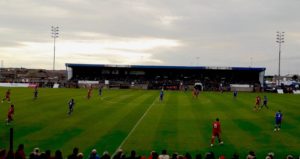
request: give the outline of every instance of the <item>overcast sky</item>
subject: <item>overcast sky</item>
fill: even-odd
[[[65,63],[117,64],[142,65],[225,66],[248,67],[266,67],[266,74],[271,75],[278,73],[278,43],[276,43],[276,31],[285,31],[285,41],[282,45],[281,74],[300,74],[300,0],[50,0],[0,0],[0,58],[3,67],[16,67],[52,69],[53,59],[53,38],[51,38],[51,26],[59,26],[59,37],[56,41],[56,69],[65,69]]]

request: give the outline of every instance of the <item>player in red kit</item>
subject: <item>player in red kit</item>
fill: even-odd
[[[213,129],[211,143],[211,147],[214,145],[214,141],[217,136],[218,138],[218,140],[220,144],[223,144],[223,141],[221,139],[221,126],[219,120],[219,118],[217,118],[215,122],[213,124]]]
[[[199,90],[196,88],[194,88],[193,91],[193,96],[196,98],[198,98],[199,94]]]
[[[261,98],[262,97],[258,96],[256,98],[254,109],[254,111],[258,111],[259,107],[260,109],[261,102]]]
[[[8,112],[7,121],[7,126],[13,119],[14,110],[14,106],[12,103],[11,106]]]
[[[5,97],[2,101],[3,104],[4,100],[7,100],[10,104],[10,98],[11,92],[10,94],[10,90],[9,88],[6,92],[6,93]]]
[[[91,85],[90,88],[88,90],[87,99],[90,99],[92,94],[92,89],[93,89]]]

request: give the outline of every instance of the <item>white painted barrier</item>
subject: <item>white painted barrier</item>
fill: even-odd
[[[99,81],[94,81],[84,80],[80,80],[79,79],[78,84],[99,84]]]
[[[30,85],[30,83],[0,83],[0,87],[29,87]]]
[[[59,88],[59,84],[55,83],[53,86],[53,88]]]
[[[277,89],[277,93],[280,94],[284,94],[283,90],[281,89]]]
[[[300,94],[300,90],[293,90],[293,94]]]

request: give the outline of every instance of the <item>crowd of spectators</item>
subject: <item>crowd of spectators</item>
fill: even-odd
[[[137,154],[133,149],[129,155],[125,154],[122,149],[117,150],[114,155],[110,155],[108,151],[104,151],[101,155],[96,149],[92,149],[90,153],[85,155],[79,151],[79,148],[75,147],[72,153],[68,155],[65,159],[194,159],[192,158],[199,159],[241,159],[257,159],[256,155],[254,151],[249,151],[248,155],[244,157],[244,156],[240,157],[238,153],[234,153],[231,157],[226,157],[223,155],[217,156],[212,152],[208,152],[203,155],[199,153],[193,157],[189,152],[183,155],[176,153],[169,155],[165,149],[160,153],[152,151],[149,156],[141,156]],[[26,157],[24,150],[24,145],[20,144],[17,149],[14,153],[10,151],[6,152],[6,150],[0,148],[0,159],[27,159],[25,158],[32,159],[64,159],[63,154],[59,149],[55,151],[54,155],[52,155],[50,150],[48,150],[41,152],[39,148],[34,148],[32,152]],[[273,152],[269,152],[264,159],[275,159],[275,155]],[[298,158],[291,155],[287,155],[284,159],[296,159]],[[298,159],[300,159],[300,155],[299,157]]]

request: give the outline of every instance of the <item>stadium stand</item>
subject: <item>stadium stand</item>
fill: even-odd
[[[219,91],[221,86],[225,91],[230,89],[230,84],[244,84],[252,86],[253,90],[257,90],[259,91],[263,84],[265,71],[265,68],[239,67],[216,67],[194,66],[162,66],[140,65],[120,65],[88,64],[74,64],[66,63],[67,73],[67,77],[70,83],[77,83],[80,81],[98,81],[110,88],[132,88],[137,87],[147,89],[160,89],[162,86],[166,89],[173,89],[175,90],[182,89],[186,86],[193,89],[193,85],[197,82],[201,82],[203,84],[204,90],[213,91]]]

